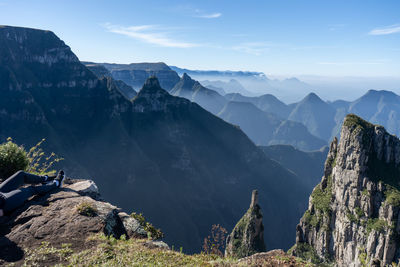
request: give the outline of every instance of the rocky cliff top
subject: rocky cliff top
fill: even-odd
[[[378,264],[385,266],[399,260],[400,256],[400,146],[400,140],[395,136],[388,134],[382,126],[372,124],[355,115],[351,114],[346,116],[342,127],[340,142],[336,139],[331,143],[330,150],[325,165],[324,176],[311,195],[308,209],[297,227],[297,247],[294,254],[299,256],[312,253],[315,259],[319,258],[324,261],[333,261],[339,266],[362,266],[366,264]]]
[[[90,248],[92,244],[86,240],[90,236],[97,233],[102,233],[108,236],[119,238],[123,235],[127,238],[148,238],[148,233],[137,220],[111,204],[102,200],[99,194],[98,188],[94,182],[89,180],[67,180],[66,185],[47,194],[42,196],[37,196],[29,201],[23,206],[8,216],[0,217],[0,264],[4,264],[8,262],[20,262],[25,256],[27,250],[32,249],[38,249],[45,241],[55,246],[60,246],[63,244],[70,244],[70,247],[77,251]]]

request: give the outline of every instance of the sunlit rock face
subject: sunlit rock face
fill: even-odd
[[[340,142],[336,139],[332,142],[326,163],[324,176],[320,184],[316,186],[310,198],[309,207],[297,228],[297,241],[294,253],[300,256],[307,249],[317,255],[322,260],[335,262],[337,266],[362,266],[366,264],[380,264],[384,266],[393,262],[398,262],[400,255],[400,190],[400,140],[395,136],[388,134],[383,127],[371,124],[354,115],[350,114],[346,117],[342,127]]]

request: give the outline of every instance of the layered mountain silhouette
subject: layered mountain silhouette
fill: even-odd
[[[296,104],[287,119],[303,123],[312,134],[316,136],[325,140],[329,140],[332,135],[332,130],[335,125],[334,116],[335,118],[335,109],[327,103],[322,100],[314,93],[309,93],[303,100]]]
[[[99,78],[101,78],[106,77],[109,81],[109,83],[112,83],[121,93],[123,95],[129,100],[132,100],[137,94],[137,93],[132,87],[128,85],[124,82],[120,80],[117,80],[113,79],[111,72],[104,67],[104,66],[98,64],[94,64],[88,63],[84,65],[90,70]]]
[[[291,121],[283,120],[274,114],[265,112],[261,110],[251,103],[231,101],[227,103],[223,110],[217,115],[226,121],[239,126],[256,144],[261,145],[284,144],[289,144],[304,150],[316,150],[327,144],[326,142],[314,136],[308,132],[305,126],[300,123]]]
[[[230,231],[247,208],[247,198],[252,189],[257,188],[262,196],[260,203],[263,207],[266,231],[265,238],[268,248],[287,248],[293,243],[295,226],[307,204],[307,189],[292,172],[267,157],[241,130],[206,111],[201,106],[186,99],[173,96],[163,89],[156,77],[149,77],[133,101],[127,100],[108,78],[99,78],[79,61],[69,48],[53,32],[24,28],[1,26],[0,34],[0,140],[11,136],[18,143],[29,147],[43,138],[47,138],[45,150],[56,152],[65,158],[63,166],[70,175],[77,175],[94,179],[101,189],[103,197],[128,211],[143,212],[147,218],[166,233],[166,241],[176,247],[183,246],[185,251],[198,251],[212,224],[221,224]]]
[[[201,81],[201,85],[202,84],[206,87],[214,90],[218,90],[218,89],[222,90],[226,93],[239,93],[245,95],[253,95],[253,94],[244,88],[238,81],[234,79],[230,79],[229,81],[213,80],[207,80]]]
[[[248,97],[238,93],[232,93],[230,94],[226,94],[225,96],[229,101],[248,102],[253,104],[257,107],[263,111],[267,112],[272,113],[281,118],[287,118],[291,110],[291,108],[271,94],[267,94],[256,97]]]
[[[224,106],[227,102],[225,98],[213,90],[211,90],[203,86],[197,81],[193,80],[190,76],[184,73],[182,77],[178,83],[171,89],[170,93],[175,96],[178,96],[186,98],[192,101],[197,103],[204,108],[212,113],[217,114]]]

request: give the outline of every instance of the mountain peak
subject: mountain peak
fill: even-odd
[[[150,76],[145,82],[143,88],[143,89],[148,88],[162,89],[161,88],[161,87],[158,80],[156,76]]]
[[[183,72],[182,80],[186,81],[187,80],[192,80],[190,76],[185,72],[184,74]]]
[[[318,102],[324,102],[318,95],[313,92],[309,93],[303,100],[303,101]]]
[[[398,97],[398,95],[391,91],[383,90],[378,90],[370,89],[365,95],[360,98],[377,98],[381,96],[390,97]]]
[[[187,89],[192,88],[196,82],[196,81],[191,78],[187,73],[184,73],[179,83],[182,83],[182,88]]]

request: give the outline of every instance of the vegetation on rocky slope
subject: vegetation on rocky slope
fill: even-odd
[[[39,266],[48,265],[67,266],[265,266],[259,264],[271,264],[269,266],[314,266],[298,258],[285,255],[276,255],[262,258],[240,260],[230,257],[223,257],[213,254],[209,254],[203,253],[191,255],[185,254],[181,251],[170,250],[165,248],[159,247],[145,239],[127,239],[123,236],[119,239],[105,237],[102,233],[89,237],[86,241],[91,247],[78,252],[69,244],[61,244],[61,246],[56,247],[47,242],[43,242],[39,248],[25,250],[26,256],[23,266]]]

